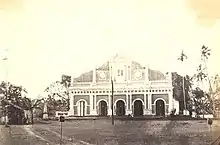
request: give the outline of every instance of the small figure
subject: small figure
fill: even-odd
[[[210,126],[209,130],[210,128],[210,132],[211,130],[211,126],[213,122],[214,121],[210,118],[208,118],[207,120],[207,124]]]
[[[213,122],[211,118],[208,118],[207,121],[210,126],[211,126]]]

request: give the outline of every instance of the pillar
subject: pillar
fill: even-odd
[[[70,92],[69,94],[70,94],[69,98],[70,96],[70,106],[69,115],[74,115],[74,94]]]
[[[108,105],[109,103],[108,110],[108,115],[111,116],[112,115],[112,111],[111,106],[112,105],[111,100],[111,95],[108,95],[108,103],[109,101]]]
[[[168,95],[169,100],[167,101],[169,102],[168,113],[169,115],[171,112],[173,108],[174,110],[173,99],[172,92],[169,92]]]
[[[151,115],[152,113],[152,94],[150,92],[148,95],[148,115]]]
[[[129,103],[130,101],[131,96],[128,94],[128,91],[126,94],[126,115],[132,114],[132,110],[130,109],[131,107],[130,108],[131,103]],[[129,106],[129,104],[130,104],[130,105]]]
[[[145,92],[144,97],[144,109],[147,109],[147,104],[146,99],[147,101],[146,97],[147,97]]]
[[[48,114],[47,102],[44,103],[43,116],[43,120],[48,120],[49,119]]]
[[[133,94],[129,93],[130,99],[129,98],[130,104],[130,109],[129,109],[131,114],[133,114],[132,103],[132,95]]]
[[[90,115],[95,115],[94,109],[94,105],[93,94],[91,94],[89,95],[90,99]]]
[[[97,105],[96,107],[97,103],[96,105],[97,100],[96,99],[96,95],[94,95],[94,103],[93,101],[94,109],[94,113],[95,111],[94,115],[98,115],[97,112]]]
[[[144,106],[143,110],[144,108],[143,113],[144,115],[148,115],[149,114],[148,111],[147,105],[148,107],[147,98],[147,94],[145,92],[144,97]]]

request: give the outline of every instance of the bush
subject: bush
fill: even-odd
[[[170,114],[170,116],[171,118],[175,116],[176,110],[177,109],[173,109]]]

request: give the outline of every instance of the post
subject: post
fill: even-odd
[[[112,88],[112,96],[111,101],[112,115],[112,125],[114,125],[114,109],[113,106],[114,108],[113,103],[114,102],[113,99],[114,92],[113,94],[114,90],[113,81],[111,78]]]
[[[65,117],[64,116],[60,116],[59,122],[60,120],[61,124],[61,134],[60,141],[60,145],[62,145],[62,122],[66,121],[65,120]]]
[[[61,123],[61,136],[60,141],[60,145],[62,145],[62,121]]]
[[[5,66],[6,70],[6,99],[7,101],[10,100],[10,97],[8,97],[8,69],[7,64],[8,66],[8,60],[7,55],[3,60],[7,61],[6,62]],[[6,105],[5,108],[6,112],[5,117],[5,127],[8,127],[8,122],[9,120],[8,113],[9,115],[8,111],[9,113],[8,105]],[[7,52],[7,49],[6,50]]]

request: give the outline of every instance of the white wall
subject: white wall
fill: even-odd
[[[178,116],[179,112],[179,101],[178,101],[174,99],[173,98],[174,104],[174,108],[176,109],[176,113]]]

